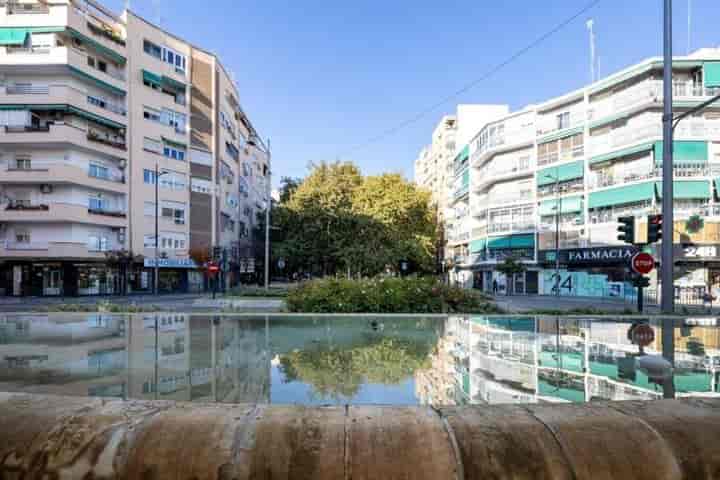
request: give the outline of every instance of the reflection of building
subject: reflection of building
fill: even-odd
[[[458,403],[456,376],[456,352],[455,345],[456,341],[455,330],[450,324],[458,325],[458,317],[447,320],[445,334],[440,336],[437,341],[436,348],[430,355],[430,367],[426,369],[420,369],[415,372],[415,393],[419,403],[439,406],[454,405]]]
[[[533,317],[472,317],[469,336],[460,348],[455,349],[456,363],[463,364],[469,359],[469,383],[466,387],[473,402],[502,403],[527,403],[569,401],[650,399],[662,397],[662,387],[637,367],[636,359],[640,349],[626,337],[630,324],[594,321],[540,319]],[[696,347],[687,348],[688,339],[680,343],[676,355],[676,374],[674,379],[678,395],[711,395],[720,392],[718,373],[720,366],[714,356],[709,356],[711,346],[701,350]],[[676,336],[685,335],[701,343],[703,339],[717,339],[717,329],[698,330],[696,335],[678,326]],[[644,351],[648,354],[659,354],[654,345]],[[655,327],[657,339],[661,336],[660,327]]]

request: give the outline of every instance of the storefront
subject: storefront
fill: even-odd
[[[629,282],[629,266],[631,258],[639,251],[636,247],[629,245],[600,247],[564,249],[559,250],[559,259],[560,271],[558,275],[555,269],[556,263],[556,250],[542,250],[538,252],[538,263],[543,267],[540,280],[540,293],[546,295],[553,295],[558,294],[565,296],[611,297],[622,297],[629,298],[635,295],[635,290]]]
[[[117,269],[100,263],[48,262],[8,262],[0,266],[0,295],[13,296],[72,296],[95,295],[112,295],[118,291],[119,279]]]
[[[191,279],[193,280],[193,286],[198,282],[197,275],[190,275],[191,272],[197,272],[197,266],[192,259],[168,259],[160,258],[158,264],[158,289],[159,293],[186,293],[190,291]],[[140,281],[138,286],[145,291],[153,291],[155,259],[151,258],[145,258],[142,269],[136,269],[135,276]],[[138,290],[133,289],[134,292]]]
[[[491,237],[470,242],[470,262],[472,274],[472,287],[489,293],[500,294],[537,294],[539,290],[539,272],[534,265],[535,255],[535,234],[530,234]],[[510,277],[498,271],[496,266],[510,257],[525,265],[525,271],[514,274]]]

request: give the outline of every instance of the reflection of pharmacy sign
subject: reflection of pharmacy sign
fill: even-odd
[[[700,246],[690,245],[683,247],[683,257],[688,258],[718,257],[718,245],[702,245]]]
[[[278,268],[281,270],[285,269],[286,263],[283,257],[278,260]]]

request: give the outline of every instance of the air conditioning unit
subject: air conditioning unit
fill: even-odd
[[[52,185],[48,184],[41,184],[40,188],[41,192],[45,194],[49,194],[52,193],[53,189]]]

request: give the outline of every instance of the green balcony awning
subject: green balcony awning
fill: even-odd
[[[25,43],[27,36],[29,32],[27,28],[2,28],[0,31],[0,45],[22,45]]]
[[[673,165],[684,164],[690,164],[707,163],[709,157],[708,148],[708,142],[704,141],[675,141],[673,144]],[[662,165],[663,161],[663,142],[659,141],[654,143],[654,153],[656,165]]]
[[[79,32],[71,28],[68,28],[68,33],[73,37],[88,45],[95,50],[119,64],[123,65],[127,62],[124,56],[86,36]]]
[[[95,114],[72,106],[68,106],[68,111],[81,117],[112,128],[120,129],[124,129],[125,125],[116,122]]]
[[[158,87],[161,87],[163,77],[144,69],[142,71],[143,81],[149,83]]]
[[[555,167],[546,168],[537,172],[537,186],[543,186],[553,184],[557,181],[562,182],[578,179],[584,177],[584,162],[582,160]]]
[[[487,244],[487,240],[485,239],[480,239],[478,240],[474,240],[470,242],[469,249],[471,254],[479,253],[485,250],[485,248]]]
[[[164,136],[161,137],[164,143],[172,146],[181,148],[186,149],[187,149],[187,144],[178,141],[168,137]]]
[[[514,235],[510,237],[510,248],[534,248],[535,244],[535,234],[527,234],[525,235]]]
[[[720,62],[705,62],[703,66],[704,87],[720,87]]]
[[[553,133],[541,137],[537,140],[539,144],[545,143],[556,140],[569,137],[575,135],[584,131],[584,126],[580,126],[574,128]]]
[[[162,83],[167,86],[168,86],[173,89],[185,91],[186,89],[186,84],[184,83],[164,75],[160,78],[162,78]]]
[[[465,188],[469,187],[470,179],[470,173],[469,169],[465,169],[465,170],[462,175],[462,187]]]
[[[690,181],[673,181],[673,199],[709,199],[711,195],[710,186],[710,181],[706,180],[694,180]],[[663,182],[656,182],[656,190],[658,198],[662,198],[662,190]]]
[[[487,242],[487,247],[490,249],[534,248],[535,244],[535,234],[526,234],[524,235],[517,235],[497,237],[490,237]]]
[[[116,95],[123,96],[127,95],[125,91],[108,83],[94,77],[73,66],[68,65],[69,70],[72,75],[83,80],[88,81],[103,89],[112,93]]]
[[[619,150],[602,155],[593,157],[589,161],[590,165],[592,165],[627,156],[637,154],[643,152],[649,152],[653,147],[653,143],[645,143],[643,144]]]
[[[655,194],[655,186],[653,181],[644,183],[595,192],[590,193],[589,197],[588,206],[591,209],[625,204],[636,203],[644,201],[651,201]]]
[[[469,157],[469,145],[466,145],[461,151],[456,158],[455,161],[459,163],[464,161],[468,159]]]
[[[561,214],[572,213],[577,213],[583,210],[583,196],[574,196],[572,197],[562,198],[560,203],[561,209]],[[558,203],[556,199],[544,201],[540,204],[539,215],[541,216],[556,215],[556,204]]]

